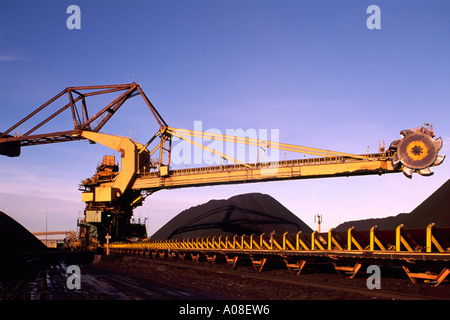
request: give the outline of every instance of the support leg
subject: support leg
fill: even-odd
[[[306,260],[302,260],[292,263],[289,262],[288,259],[284,259],[285,264],[289,271],[290,272],[296,272],[296,275],[299,275],[301,272],[306,263]]]
[[[417,284],[417,280],[415,279],[422,279],[427,280],[433,283],[431,286],[436,287],[441,284],[450,273],[450,268],[444,268],[439,274],[423,273],[415,273],[410,271],[408,267],[404,266],[402,266],[402,267],[409,278],[413,284]]]
[[[259,260],[256,259],[252,257],[251,258],[253,266],[254,267],[256,272],[261,272],[267,260],[265,257]]]
[[[235,268],[238,260],[238,256],[234,256],[233,258],[229,258],[226,254],[225,256],[226,260],[229,265],[232,265],[233,268]]]
[[[356,275],[362,266],[362,264],[360,263],[356,263],[353,267],[343,266],[339,266],[335,263],[333,261],[333,265],[338,274],[343,274],[340,272],[343,272],[348,275],[350,279],[353,279]]]

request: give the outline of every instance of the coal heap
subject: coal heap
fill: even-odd
[[[15,259],[18,259],[24,256],[45,251],[47,247],[24,227],[6,214],[0,211],[0,263],[8,263]]]
[[[383,218],[352,221],[346,222],[336,227],[336,231],[345,231],[353,226],[357,230],[370,230],[370,228],[376,225],[381,229],[394,229],[401,224],[403,224],[408,228],[413,229],[426,228],[429,224],[434,222],[437,227],[445,228],[450,227],[450,178],[430,196],[417,207],[409,213],[402,213],[394,216]]]
[[[285,232],[294,233],[301,231],[307,233],[314,231],[295,215],[272,197],[268,195],[259,193],[250,193],[235,196],[225,200],[212,200],[204,204],[193,207],[183,211],[176,216],[151,236],[151,240],[157,240],[191,238],[214,236],[220,236],[249,235],[254,234],[259,235],[263,233],[268,234],[274,231],[281,234]]]

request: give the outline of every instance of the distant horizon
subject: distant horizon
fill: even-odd
[[[415,208],[408,212],[399,212],[395,214],[386,216],[376,217],[369,217],[361,219],[343,221],[336,225],[331,227],[336,229],[338,227],[346,224],[352,222],[358,222],[368,220],[391,218],[394,218],[398,216],[403,214],[407,215],[414,211],[434,194],[438,190],[446,184],[450,182],[450,178],[422,200]],[[266,195],[270,196],[284,206],[282,202],[279,201],[275,198],[268,194],[260,192],[246,192],[248,193],[237,194],[227,198],[214,198],[202,203],[197,204],[181,210],[176,214],[172,218],[189,209],[203,205],[211,201],[219,200],[228,200],[234,197],[237,197],[249,194],[259,194]],[[169,222],[170,218],[158,228],[151,232],[148,232],[147,237],[150,237],[158,231]],[[24,227],[31,233],[40,232],[45,232],[45,224],[44,225],[44,229],[36,230],[31,230],[17,220],[15,220],[19,223]],[[48,229],[49,232],[54,231],[76,231],[76,228],[70,229],[62,229],[55,228],[53,229]],[[317,231],[317,224],[313,222],[314,223],[309,223],[301,220],[312,229]],[[1,212],[9,216],[14,219],[14,217],[0,209],[0,213]],[[2,195],[6,194],[0,191],[0,202],[2,199]],[[60,240],[64,238],[62,237],[52,239],[47,240]],[[322,232],[328,232],[328,228],[327,230],[322,229]],[[35,236],[41,240],[42,236]],[[42,223],[48,223],[45,219]],[[48,220],[48,210],[46,213]],[[430,221],[431,224],[434,221]],[[80,216],[81,218],[81,211]]]

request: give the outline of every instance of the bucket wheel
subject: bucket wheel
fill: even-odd
[[[433,132],[424,127],[414,130],[404,130],[400,132],[402,138],[391,143],[389,149],[395,153],[392,158],[392,163],[395,168],[401,168],[406,177],[411,178],[413,173],[416,172],[422,175],[428,176],[433,174],[432,166],[440,165],[445,160],[445,155],[439,155],[438,153],[443,144],[441,137],[434,140],[434,136]]]

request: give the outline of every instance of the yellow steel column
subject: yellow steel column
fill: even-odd
[[[432,250],[432,230],[434,226],[434,223],[427,225],[426,236],[426,252],[431,252]]]

